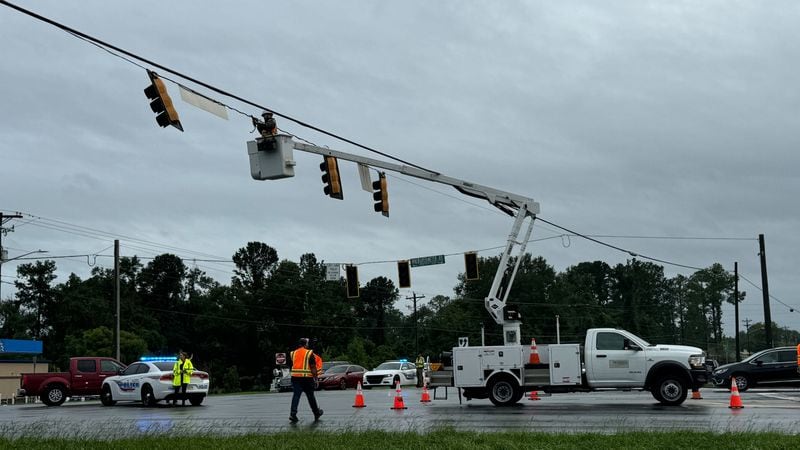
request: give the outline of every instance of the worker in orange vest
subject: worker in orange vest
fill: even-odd
[[[800,374],[800,344],[798,344],[797,349],[797,363],[798,367],[797,369],[799,376]]]
[[[290,353],[291,365],[291,379],[293,390],[289,422],[295,423],[299,420],[297,416],[298,407],[301,395],[305,393],[316,422],[323,414],[323,410],[319,408],[314,394],[318,373],[317,360],[313,351],[309,349],[309,338],[301,338],[298,343],[298,348]]]

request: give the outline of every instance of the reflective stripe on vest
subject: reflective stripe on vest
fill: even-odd
[[[313,376],[310,369],[309,361],[313,351],[303,348],[299,348],[291,353],[292,364],[291,373],[291,377],[311,377]]]

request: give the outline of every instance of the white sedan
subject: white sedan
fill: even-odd
[[[416,385],[417,381],[415,364],[404,360],[396,360],[394,361],[387,361],[381,364],[373,370],[364,373],[362,384],[363,388],[367,389],[378,386],[384,386],[395,387],[398,381],[403,385]]]
[[[162,400],[172,401],[175,395],[172,383],[174,361],[146,361],[142,360],[131,364],[117,376],[107,377],[103,382],[101,392],[101,401],[104,406],[113,406],[118,401],[139,401],[146,406],[153,406]],[[194,406],[200,405],[208,393],[209,387],[209,374],[203,371],[194,370],[190,378],[185,397]],[[178,394],[177,400],[183,400],[182,394]]]

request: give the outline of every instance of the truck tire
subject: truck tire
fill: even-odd
[[[47,387],[41,395],[41,399],[44,404],[48,406],[58,406],[64,403],[66,399],[67,395],[66,390],[64,386],[59,384],[55,384]]]
[[[682,404],[685,400],[688,394],[688,387],[684,380],[673,374],[667,374],[658,378],[651,391],[654,398],[664,405],[671,406],[676,406]]]
[[[498,376],[491,380],[488,387],[489,400],[496,406],[510,406],[519,401],[524,393],[520,395],[522,390],[516,381],[512,377],[506,376]]]
[[[117,403],[113,399],[111,389],[109,385],[104,385],[102,389],[101,395],[100,399],[103,406],[113,406]]]
[[[155,406],[157,402],[153,394],[153,391],[150,385],[146,384],[141,388],[141,401],[144,406]]]

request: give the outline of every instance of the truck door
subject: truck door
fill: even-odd
[[[631,349],[628,337],[616,331],[601,331],[596,334],[592,350],[587,353],[587,363],[591,365],[592,378],[588,382],[594,387],[638,387],[643,385],[645,376],[645,352],[640,349]]]
[[[99,384],[97,381],[98,364],[96,359],[79,359],[75,361],[75,366],[72,375],[72,384],[71,391],[73,396],[80,396],[89,395],[91,386],[95,386],[97,392],[99,392]]]

